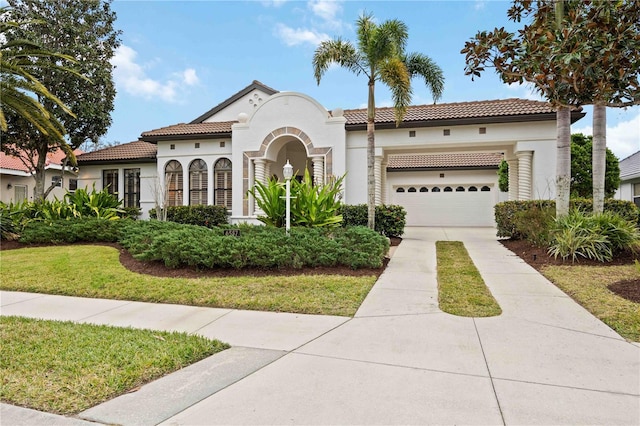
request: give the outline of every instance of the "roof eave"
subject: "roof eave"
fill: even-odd
[[[444,166],[422,167],[405,167],[399,168],[391,167],[387,167],[387,172],[404,172],[423,171],[446,170],[496,170],[499,168],[498,165],[485,165],[481,166]]]
[[[517,122],[528,122],[549,121],[556,120],[556,112],[550,113],[546,113],[523,115],[513,115],[482,117],[474,117],[451,119],[423,120],[409,121],[403,121],[400,125],[396,127],[395,122],[390,122],[376,123],[376,129],[414,128],[437,127],[460,125],[489,124],[512,123]],[[345,127],[347,131],[351,131],[366,130],[367,124],[361,123],[351,124],[347,123]],[[571,115],[571,122],[572,124],[584,117],[587,113],[575,111]]]
[[[187,134],[169,135],[147,136],[141,135],[138,140],[152,143],[156,143],[160,141],[170,141],[204,139],[215,139],[228,138],[232,136],[231,132],[219,132],[215,133],[207,133]]]
[[[157,157],[154,156],[153,158],[149,157],[140,158],[124,159],[110,159],[90,160],[86,160],[78,159],[78,167],[80,164],[87,165],[94,165],[115,164],[150,163],[154,163],[157,161]]]

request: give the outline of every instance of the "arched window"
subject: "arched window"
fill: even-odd
[[[461,186],[459,186],[456,188],[456,192],[464,192],[465,190],[465,188]]]
[[[182,165],[176,159],[168,162],[165,168],[165,177],[166,199],[168,206],[179,206],[183,205],[183,174]]]
[[[439,187],[434,187],[432,190],[432,192],[439,192],[441,191]]]
[[[445,187],[444,190],[444,192],[452,192],[452,188],[450,187]]]
[[[408,190],[408,192],[416,192],[416,188],[414,187],[410,187]]]
[[[196,159],[190,164],[189,171],[190,184],[189,191],[190,195],[189,202],[190,205],[207,205],[208,181],[208,172],[206,163],[200,159]]]
[[[422,192],[428,192],[428,188],[424,187],[421,187],[419,191]]]
[[[217,160],[214,166],[214,196],[215,204],[218,205],[225,206],[229,211],[232,207],[232,164],[230,160],[226,158],[222,158]]]
[[[487,186],[483,186],[481,189],[481,191],[485,192],[490,191],[490,188]]]
[[[476,192],[478,191],[477,187],[473,186],[470,186],[468,190],[470,192]]]
[[[397,193],[404,193],[405,191],[406,190],[402,187],[398,187],[396,190]]]

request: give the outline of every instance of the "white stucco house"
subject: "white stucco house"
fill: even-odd
[[[616,193],[615,197],[618,199],[630,201],[634,202],[640,208],[640,150],[619,162],[620,172],[620,186]]]
[[[30,201],[34,200],[35,179],[33,175],[33,171],[26,153],[21,152],[16,156],[8,155],[0,151],[0,201],[7,203],[19,203],[25,200]],[[61,200],[68,191],[74,191],[77,187],[77,168],[63,166],[65,154],[62,150],[56,150],[47,154],[45,165],[45,190],[50,184],[55,186],[46,198],[51,199],[57,198]],[[73,153],[79,155],[84,152],[77,150]]]
[[[224,205],[229,209],[232,222],[253,222],[258,213],[254,200],[246,193],[255,183],[275,176],[282,179],[282,167],[289,160],[300,177],[307,168],[318,184],[345,173],[344,202],[348,204],[366,203],[366,110],[328,110],[306,94],[291,92],[279,92],[259,82],[254,82],[192,121],[143,132],[137,141],[79,156],[79,186],[112,187],[127,204],[141,206],[143,219],[160,198],[164,198],[169,205],[210,204]],[[553,109],[548,103],[519,99],[497,100],[411,106],[400,126],[396,127],[392,108],[378,108],[376,122],[376,203],[403,205],[407,211],[407,224],[411,226],[493,226],[493,205],[507,199],[555,198],[556,121]],[[509,193],[498,192],[497,166],[504,157],[509,164]],[[585,115],[579,110],[572,113],[572,123]]]

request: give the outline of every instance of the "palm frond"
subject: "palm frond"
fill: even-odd
[[[406,113],[407,109],[411,102],[412,94],[411,80],[410,75],[403,61],[399,57],[394,57],[383,63],[380,69],[380,80],[387,85],[391,91],[394,104],[394,110],[396,121],[398,127]]]
[[[404,62],[411,78],[419,76],[423,77],[425,84],[431,91],[434,101],[439,100],[442,95],[444,88],[444,81],[445,81],[442,69],[430,58],[426,55],[414,52],[404,56]]]
[[[361,57],[354,46],[348,41],[338,38],[336,39],[324,41],[319,44],[314,54],[312,62],[314,70],[314,75],[319,85],[321,78],[328,69],[330,65],[334,63],[358,75],[363,72],[366,73],[361,63]]]

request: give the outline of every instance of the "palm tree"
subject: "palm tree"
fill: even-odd
[[[73,115],[69,109],[39,81],[28,71],[36,66],[35,62],[36,58],[52,58],[73,61],[71,57],[45,50],[35,43],[24,39],[8,40],[7,35],[13,28],[19,27],[21,23],[10,21],[1,21],[0,26],[0,35],[3,42],[0,46],[0,67],[2,74],[0,81],[0,130],[7,132],[7,122],[4,110],[10,110],[16,115],[24,118],[42,133],[63,142],[64,128],[39,101],[39,99],[47,99],[59,106],[67,113]],[[8,8],[0,8],[0,15],[6,15]]]
[[[444,84],[444,78],[441,68],[427,56],[419,53],[405,53],[408,34],[408,28],[403,22],[394,19],[377,24],[371,14],[363,13],[356,22],[357,32],[357,45],[339,38],[321,42],[315,52],[313,59],[314,75],[318,83],[331,64],[336,64],[358,75],[364,74],[368,80],[367,125],[367,182],[368,204],[368,228],[375,229],[375,175],[374,171],[375,155],[375,82],[380,81],[391,89],[395,112],[396,125],[400,124],[411,101],[412,92],[411,79],[416,76],[422,76],[435,101],[441,97]]]

